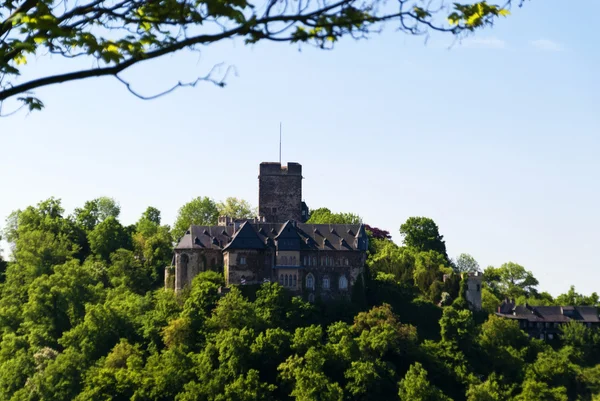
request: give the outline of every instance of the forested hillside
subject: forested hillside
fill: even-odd
[[[412,217],[393,235],[402,238],[402,246],[392,242],[388,231],[369,226],[370,247],[363,281],[353,289],[352,298],[344,302],[311,304],[291,295],[277,283],[233,288],[224,296],[218,292],[224,281],[221,272],[204,272],[195,278],[191,287],[177,294],[163,289],[164,268],[171,264],[173,243],[188,224],[212,224],[221,212],[243,217],[253,214],[249,203],[231,198],[219,204],[208,198],[197,198],[181,208],[173,228],[162,223],[160,211],[150,206],[134,225],[126,226],[119,221],[120,207],[113,199],[101,198],[90,201],[67,216],[59,201],[53,198],[11,214],[2,233],[11,246],[9,262],[0,262],[2,271],[0,289],[0,400],[292,400],[307,401],[376,400],[431,401],[443,400],[496,401],[600,400],[600,332],[574,322],[564,327],[560,339],[549,343],[528,337],[515,322],[492,315],[495,308],[507,297],[535,305],[598,305],[598,296],[578,294],[574,288],[556,298],[538,288],[538,282],[531,272],[513,262],[484,269],[483,312],[470,312],[459,273],[480,270],[478,263],[467,253],[451,259],[437,225],[430,218]],[[358,215],[318,209],[311,214],[314,223],[361,221]]]

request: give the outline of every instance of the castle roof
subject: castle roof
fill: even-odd
[[[496,315],[512,319],[525,320],[533,322],[543,322],[564,323],[572,321],[576,321],[588,323],[600,323],[599,312],[598,308],[593,306],[534,306],[526,304],[524,305],[516,305],[512,302],[505,302],[499,307],[499,311]]]
[[[230,242],[234,234],[234,226],[191,226],[180,240],[175,248],[176,249],[213,249],[220,250]]]
[[[367,235],[363,224],[306,224],[290,221],[283,223],[255,223],[245,222],[235,231],[234,226],[191,226],[174,249],[264,249],[268,247],[275,247],[290,250],[301,250],[305,251],[314,250],[359,251],[366,251],[368,246]]]

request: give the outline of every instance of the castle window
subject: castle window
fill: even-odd
[[[245,265],[246,263],[246,258],[245,256],[241,256],[240,259],[240,263],[241,265]]]
[[[295,273],[293,276],[293,287],[295,288],[297,285],[297,276]]]
[[[310,303],[314,303],[315,299],[313,292],[312,294],[311,292],[308,296],[308,300]]]
[[[287,287],[289,286],[288,277],[287,273],[284,277],[284,286]]]
[[[282,285],[283,287],[284,283],[284,278],[283,274],[280,274],[279,281],[280,281],[280,285]]]
[[[312,257],[312,265],[315,266],[317,265],[317,257]]]
[[[322,287],[325,289],[329,289],[330,287],[330,282],[328,277],[326,276],[325,276],[322,281]]]
[[[321,257],[321,266],[325,266],[326,262],[326,258],[325,257]]]
[[[306,278],[306,288],[311,290],[314,289],[314,277],[313,275],[309,273]]]
[[[345,258],[344,261],[345,266],[348,266],[349,265],[349,261],[348,258]]]
[[[308,265],[309,258],[306,256],[304,256],[303,261],[304,259],[304,264],[305,266]]]
[[[348,286],[348,282],[345,276],[340,276],[338,285],[339,289],[343,290],[347,289]]]

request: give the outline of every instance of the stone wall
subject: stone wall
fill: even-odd
[[[249,284],[262,283],[265,278],[270,279],[273,263],[273,253],[269,251],[259,250],[232,250],[230,251],[225,251],[224,258],[225,279],[226,285],[236,284],[237,285],[242,283],[242,278]]]
[[[188,250],[175,250],[175,281],[174,289],[178,291],[191,284],[193,278],[201,272],[209,270],[218,272],[222,272],[223,266],[223,256],[221,250],[207,249],[192,249]]]
[[[472,306],[476,310],[482,310],[482,294],[481,292],[483,275],[480,271],[476,273],[463,273],[463,279],[465,274],[467,277],[467,286],[466,299]]]
[[[259,177],[259,216],[264,217],[266,222],[281,223],[289,220],[302,221],[302,168],[300,164],[291,162],[283,168],[280,163],[261,163]]]
[[[360,252],[338,251],[320,251],[303,253],[302,259],[304,260],[304,255],[312,261],[302,269],[302,287],[308,299],[319,298],[325,300],[338,297],[349,297],[355,282],[360,279],[364,268],[365,258],[365,254]],[[310,274],[313,278],[313,289],[307,287],[307,278]],[[340,288],[340,278],[345,277],[346,288]],[[315,260],[318,261],[317,265],[311,262]]]

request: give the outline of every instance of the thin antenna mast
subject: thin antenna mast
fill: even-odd
[[[280,130],[279,153],[279,162],[281,165],[281,152],[282,136],[282,124],[280,121]]]

